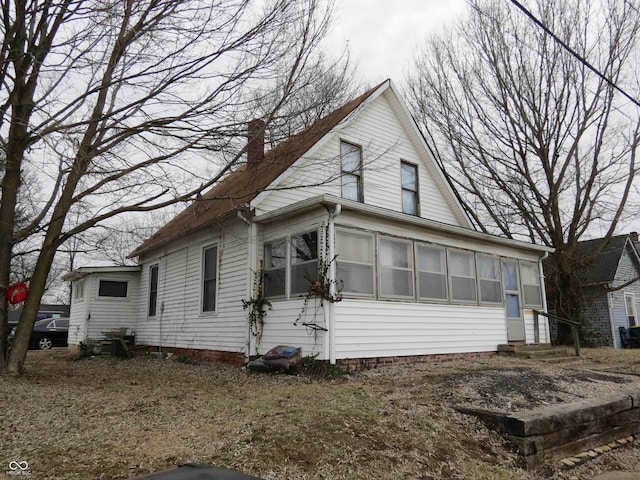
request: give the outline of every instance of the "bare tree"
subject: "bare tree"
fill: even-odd
[[[259,114],[268,123],[282,112],[289,98],[315,79],[306,72],[322,70],[326,62],[318,52],[330,18],[331,6],[317,0],[294,2],[287,0],[117,0],[52,0],[4,1],[1,13],[2,42],[0,48],[0,139],[4,156],[1,174],[0,227],[0,340],[0,365],[12,375],[21,373],[31,331],[56,251],[70,238],[124,212],[153,210],[178,202],[187,201],[222,178],[243,156],[246,121]],[[6,349],[6,290],[9,285],[11,260],[18,245],[38,243],[37,259],[30,277],[30,288],[13,346]],[[27,176],[36,176],[44,187],[30,193],[30,207],[18,219],[16,209],[30,183],[24,181]],[[83,213],[78,219],[68,216],[71,210]]]
[[[469,216],[481,230],[555,247],[547,277],[549,296],[558,315],[580,320],[579,270],[591,260],[577,256],[576,243],[584,236],[604,233],[605,242],[619,225],[635,187],[636,159],[640,137],[640,110],[619,93],[616,87],[623,87],[637,97],[639,91],[636,74],[640,16],[631,2],[614,0],[593,3],[576,0],[538,0],[527,2],[533,14],[589,65],[585,64],[508,1],[469,0],[469,15],[441,38],[431,38],[416,59],[415,70],[407,81],[416,112]]]

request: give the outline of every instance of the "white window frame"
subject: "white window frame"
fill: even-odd
[[[476,258],[476,279],[478,294],[478,300],[479,304],[494,305],[501,305],[505,302],[503,301],[504,293],[502,287],[502,277],[500,257],[493,255],[477,252],[475,256]],[[482,272],[479,266],[482,258],[486,258],[496,262],[496,278],[482,277]],[[483,291],[482,286],[483,282],[490,282],[498,285],[498,301],[490,300],[485,300],[483,297]]]
[[[406,214],[416,216],[420,216],[420,207],[419,184],[419,172],[418,165],[402,160],[401,161],[400,177],[401,183],[401,194],[402,212]],[[415,174],[415,189],[405,187],[403,179],[403,173],[405,166],[412,168]],[[405,192],[409,192],[413,196],[415,204],[415,212],[411,212],[407,211],[405,203]]]
[[[214,314],[217,312],[219,276],[219,247],[217,243],[213,243],[202,248],[201,259],[201,277],[200,288],[201,286],[200,305],[201,313],[205,315],[210,314]],[[215,278],[206,278],[206,252],[215,248]],[[213,300],[213,309],[205,310],[205,298],[206,290],[205,283],[215,281],[215,286],[213,292],[214,297]]]
[[[415,244],[415,259],[416,281],[416,295],[419,301],[431,303],[449,303],[449,284],[448,279],[447,256],[446,248],[439,245],[425,243],[416,241]],[[427,273],[441,276],[444,282],[445,297],[423,297],[420,293],[420,273]],[[439,271],[423,270],[420,266],[420,256],[419,249],[422,248],[436,250],[440,251],[443,270]]]
[[[478,290],[475,260],[475,252],[457,248],[447,248],[447,263],[448,269],[447,269],[449,288],[449,293],[450,303],[455,304],[478,305]],[[469,279],[473,279],[475,298],[472,300],[457,298],[454,296],[455,292],[453,286],[453,282],[454,278]],[[460,253],[471,257],[469,265],[473,271],[472,275],[454,275],[451,270],[452,265],[451,256],[455,253]]]
[[[363,173],[363,152],[361,146],[351,142],[343,140],[340,140],[340,167],[341,173],[340,177],[341,181],[341,197],[343,198],[360,202],[364,202]],[[351,170],[347,170],[344,168],[343,157],[344,157],[343,150],[343,145],[355,148],[358,153],[358,165],[356,169]],[[351,175],[356,178],[357,198],[355,200],[349,197],[345,197],[343,189],[344,183],[344,175]]]
[[[624,296],[625,310],[627,318],[629,328],[638,325],[637,308],[636,309],[635,294],[632,292],[623,292]],[[631,299],[632,312],[629,312],[629,306],[628,299]],[[634,321],[634,325],[631,325],[630,317],[633,317]]]
[[[160,264],[156,263],[149,266],[149,292],[147,306],[147,317],[153,317],[157,316],[158,304],[159,280],[159,265]],[[156,280],[155,291],[153,288],[153,274],[154,268],[157,273],[156,276]],[[152,297],[154,309],[153,314],[151,313],[151,309]]]
[[[84,298],[84,289],[86,280],[84,278],[73,283],[73,298],[74,302],[77,301],[82,301]]]
[[[284,270],[284,286],[282,294],[274,295],[268,295],[267,292],[266,285],[263,285],[263,291],[266,297],[272,300],[283,299],[287,299],[287,292],[289,291],[288,282],[288,277],[289,247],[289,242],[287,237],[277,237],[263,242],[263,258],[265,261],[263,268],[263,274],[266,278],[270,271]],[[267,267],[266,262],[265,250],[267,246],[279,242],[283,242],[285,251],[284,264],[282,267]]]
[[[129,280],[125,280],[116,278],[102,277],[104,278],[98,278],[97,293],[98,298],[105,300],[107,299],[116,301],[129,300],[130,294],[130,284]],[[103,282],[113,282],[122,283],[126,284],[127,288],[127,296],[120,296],[100,295],[100,287]]]
[[[338,275],[338,271],[339,265],[345,265],[347,268],[349,265],[358,266],[370,267],[371,271],[371,281],[372,289],[371,293],[353,292],[348,290],[348,284],[338,285],[338,289],[342,288],[342,292],[350,297],[357,298],[376,298],[377,262],[375,234],[368,232],[357,230],[352,230],[339,227],[336,231],[336,278],[339,283],[341,280]],[[341,235],[350,235],[354,237],[366,238],[370,241],[371,251],[371,263],[361,262],[347,259],[340,253],[337,239]]]
[[[542,307],[543,304],[542,291],[540,279],[540,268],[538,262],[528,261],[519,261],[519,272],[521,284],[522,300],[522,305],[525,307]],[[523,266],[527,266],[535,268],[537,284],[526,283],[523,273],[524,269]],[[539,303],[533,303],[528,301],[527,294],[527,287],[536,287],[539,293],[538,294],[540,301]]]
[[[385,235],[379,235],[378,238],[378,289],[380,298],[393,299],[415,299],[416,295],[415,280],[413,252],[413,242],[410,240],[402,239]],[[391,294],[385,294],[383,291],[383,269],[408,272],[410,283],[411,293],[407,295]],[[409,266],[407,267],[402,267],[391,265],[383,265],[380,253],[381,249],[380,245],[382,241],[388,241],[406,245],[407,258]]]
[[[318,279],[318,266],[321,252],[320,251],[320,234],[318,230],[314,229],[296,233],[292,233],[289,237],[287,253],[288,251],[288,260],[287,264],[288,272],[288,282],[289,287],[288,291],[290,298],[307,294],[313,282]],[[304,235],[315,234],[316,236],[316,248],[315,257],[310,260],[294,263],[293,244],[295,238],[300,237],[301,239]],[[303,265],[315,265],[316,279],[310,279],[309,282],[308,288],[301,291],[293,291],[294,284],[293,279],[293,269]]]

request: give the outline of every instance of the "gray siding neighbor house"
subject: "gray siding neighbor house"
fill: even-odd
[[[583,338],[588,345],[622,348],[620,327],[627,329],[640,324],[637,317],[638,303],[640,299],[640,257],[638,253],[638,234],[633,232],[630,234],[618,235],[611,238],[604,249],[595,259],[585,274],[583,282],[583,317],[584,321]],[[595,239],[578,243],[581,253],[587,254],[595,250],[602,239]]]

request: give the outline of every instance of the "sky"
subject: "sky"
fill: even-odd
[[[338,51],[347,44],[351,52],[351,58],[358,63],[357,73],[359,78],[370,84],[390,78],[397,84],[401,83],[403,75],[412,59],[416,48],[429,33],[439,33],[445,23],[450,23],[465,10],[466,0],[337,0],[333,28],[329,41]]]

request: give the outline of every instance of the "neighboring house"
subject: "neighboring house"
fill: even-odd
[[[583,301],[583,320],[582,335],[587,344],[601,346],[621,347],[620,327],[628,328],[640,324],[637,315],[637,307],[640,300],[640,259],[637,247],[638,235],[634,232],[630,234],[613,236],[583,275],[582,283]],[[578,251],[587,256],[596,250],[601,239],[578,242]]]
[[[135,329],[136,342],[175,352],[194,353],[238,363],[281,344],[301,347],[303,355],[315,355],[318,360],[385,362],[401,357],[495,352],[501,343],[535,341],[532,308],[545,309],[541,262],[551,249],[482,233],[474,230],[392,82],[385,81],[265,154],[262,122],[250,121],[247,164],[233,172],[137,248],[138,269],[80,269],[68,275],[75,292],[82,287],[85,293],[72,302],[70,344],[88,340],[109,326]],[[271,304],[261,329],[249,319],[250,309],[243,309],[243,300],[262,301],[261,291]],[[128,283],[115,295],[100,295],[100,284],[111,281]],[[543,318],[538,329],[540,342],[548,342],[548,324]]]

